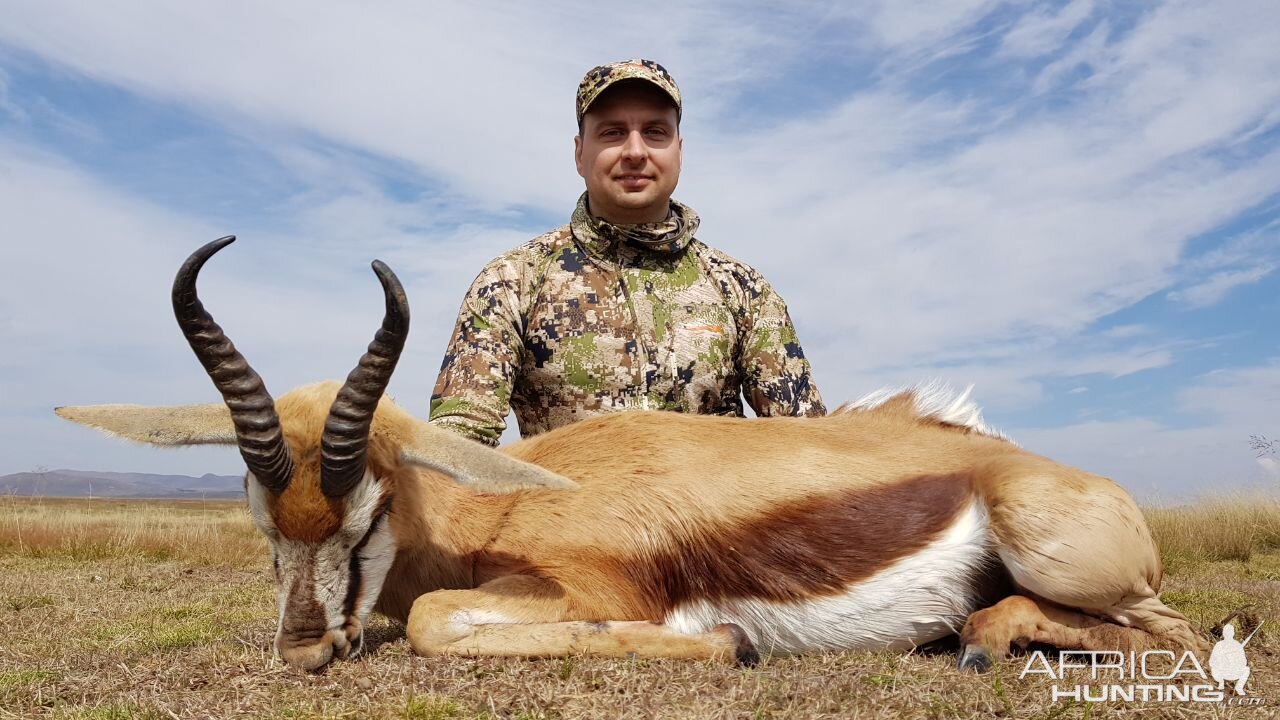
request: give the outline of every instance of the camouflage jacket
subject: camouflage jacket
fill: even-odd
[[[497,445],[510,407],[514,409],[522,435],[526,437],[611,410],[646,409],[743,416],[742,395],[758,415],[822,415],[826,412],[783,301],[757,271],[692,238],[699,221],[691,209],[673,201],[670,220],[645,226],[614,226],[589,215],[584,194],[569,225],[553,230],[493,260],[480,273],[465,296],[432,397],[430,420],[491,445]]]

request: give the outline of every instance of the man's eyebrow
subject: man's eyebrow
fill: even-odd
[[[656,125],[671,126],[676,125],[671,120],[663,115],[657,115],[641,120],[639,124],[643,126],[652,126]],[[609,120],[605,119],[601,119],[596,122],[598,127],[614,127],[625,126],[629,124],[628,120],[622,119],[615,119]]]

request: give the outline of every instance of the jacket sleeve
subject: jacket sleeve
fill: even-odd
[[[747,268],[742,283],[746,301],[745,321],[740,330],[740,369],[743,379],[743,395],[758,416],[822,416],[827,412],[813,378],[810,364],[805,357],[784,301],[758,272]]]
[[[496,258],[484,268],[466,293],[431,398],[430,421],[491,446],[497,446],[505,428],[516,371],[523,348],[520,314],[520,260],[512,254]]]

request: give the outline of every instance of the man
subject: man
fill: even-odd
[[[742,416],[742,395],[758,415],[822,415],[826,412],[783,302],[758,272],[693,238],[700,221],[692,209],[670,198],[678,182],[682,157],[680,92],[668,72],[652,60],[632,60],[593,68],[579,86],[576,104],[579,132],[575,140],[575,161],[586,186],[569,224],[546,233],[488,263],[466,293],[432,398],[430,420],[493,446],[498,444],[509,409],[514,408],[522,435],[527,437],[604,412],[637,408]]]

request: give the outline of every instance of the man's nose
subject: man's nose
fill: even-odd
[[[623,158],[629,161],[633,161],[643,160],[647,155],[647,147],[644,142],[641,132],[637,130],[629,133],[625,142],[622,148]]]

